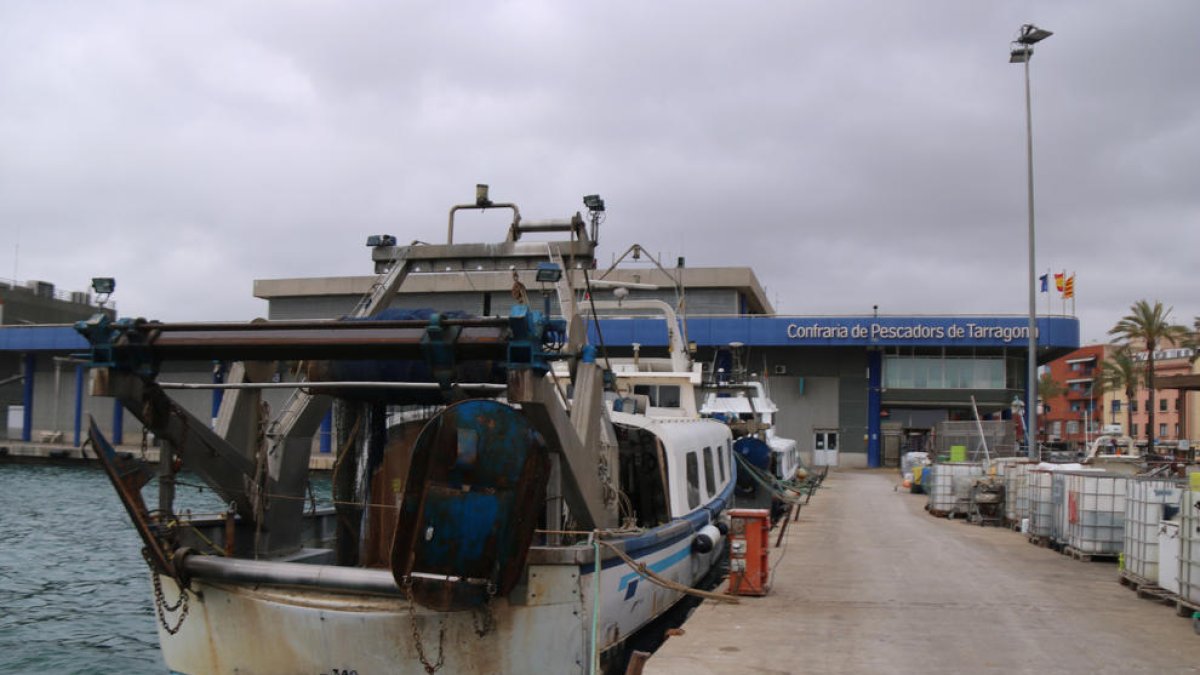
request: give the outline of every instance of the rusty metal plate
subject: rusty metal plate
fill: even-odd
[[[479,399],[454,403],[428,422],[415,443],[392,548],[391,570],[400,585],[411,582],[414,600],[427,607],[443,611],[464,609],[484,604],[490,594],[507,595],[519,579],[545,495],[549,464],[546,446],[519,410],[493,400]]]

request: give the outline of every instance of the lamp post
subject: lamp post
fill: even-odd
[[[1029,62],[1033,54],[1032,45],[1052,35],[1050,31],[1043,30],[1031,24],[1026,24],[1021,27],[1017,40],[1013,42],[1010,54],[1010,63],[1024,63],[1027,130],[1028,221],[1028,294],[1029,298],[1027,383],[1026,402],[1028,456],[1033,459],[1039,459],[1037,440],[1037,377],[1036,294],[1034,202],[1033,181],[1033,156]]]

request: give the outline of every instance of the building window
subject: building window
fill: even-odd
[[[1081,402],[1075,401],[1070,404],[1070,408],[1071,412],[1081,412],[1083,409]]]
[[[1056,436],[1061,436],[1061,429],[1062,425],[1061,421],[1055,421],[1051,423],[1051,435]]]
[[[1112,413],[1121,413],[1121,401],[1114,399],[1112,403],[1111,409]]]
[[[1129,410],[1134,413],[1138,412],[1137,400],[1131,398],[1129,402]]]
[[[1176,412],[1180,411],[1182,407],[1181,405],[1182,403],[1182,397],[1177,397],[1175,400],[1175,405],[1174,407]]]
[[[1159,429],[1158,433],[1159,437],[1165,437],[1167,434],[1167,423],[1159,423]]]
[[[1168,402],[1166,398],[1159,399],[1159,412],[1166,412],[1168,409]]]
[[[1180,426],[1177,422],[1174,426],[1174,435],[1177,439],[1180,435]]]
[[[1079,421],[1071,420],[1067,422],[1066,427],[1067,435],[1070,436],[1075,435],[1079,433]]]
[[[1133,437],[1137,437],[1138,433],[1138,426],[1136,423],[1132,423],[1134,424],[1131,424],[1130,436]]]
[[[883,379],[885,387],[897,389],[1005,389],[1005,364],[1004,359],[912,357],[889,355],[884,357]]]

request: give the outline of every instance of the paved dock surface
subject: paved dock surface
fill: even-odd
[[[744,598],[739,605],[702,604],[684,626],[685,635],[670,638],[646,663],[646,675],[738,673],[1200,673],[1200,635],[1194,634],[1190,620],[1178,617],[1173,609],[1141,598],[1119,583],[1116,563],[1083,562],[1029,544],[1024,536],[1010,530],[930,517],[923,509],[926,497],[893,490],[898,479],[893,471],[845,471],[831,474],[798,521],[791,524],[783,547],[770,549],[775,572],[772,594],[762,598]]]

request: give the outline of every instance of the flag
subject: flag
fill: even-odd
[[[1063,291],[1063,298],[1065,299],[1074,297],[1074,293],[1075,275],[1073,274],[1065,280]]]
[[[1060,292],[1064,292],[1065,288],[1065,273],[1056,273],[1054,274],[1056,290]]]
[[[1048,292],[1048,274],[1039,276],[1040,286],[1040,292]]]

